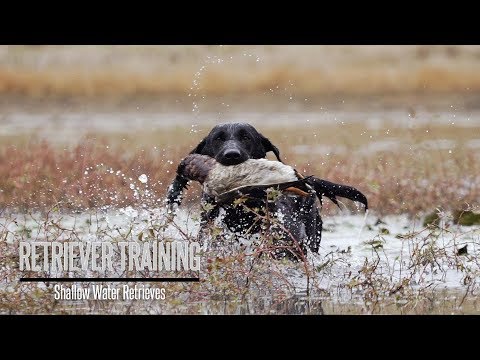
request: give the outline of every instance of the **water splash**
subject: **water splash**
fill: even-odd
[[[244,53],[235,57],[231,55],[209,55],[203,60],[203,64],[194,74],[191,87],[188,96],[192,98],[192,112],[197,122],[200,114],[200,107],[201,101],[206,99],[206,94],[200,92],[203,79],[208,70],[214,69],[216,67],[231,63],[237,60],[239,56],[254,58],[256,63],[258,63],[262,60],[259,56],[249,53],[244,52]],[[190,133],[193,134],[199,132],[197,123],[191,125]],[[229,109],[230,104],[223,102],[221,104],[224,108]],[[223,114],[222,111],[217,112],[220,118]],[[223,45],[219,45],[219,49],[223,52]],[[292,99],[292,95],[289,93],[290,99]]]
[[[148,178],[146,174],[141,174],[138,178],[138,179],[141,183],[146,184],[148,182]]]
[[[361,238],[361,236],[362,232],[366,225],[367,221],[368,213],[369,213],[369,209],[368,208],[365,212],[364,216],[363,221],[361,224],[361,226],[357,236],[357,241],[360,242]]]

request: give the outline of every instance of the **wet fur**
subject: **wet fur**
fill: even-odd
[[[336,196],[346,197],[352,200],[362,202],[367,209],[367,199],[363,194],[353,187],[334,183],[313,177],[304,180],[303,190],[308,192],[309,196],[301,196],[286,192],[281,195],[273,202],[265,202],[265,189],[258,189],[256,196],[252,196],[243,204],[249,208],[255,208],[264,209],[266,204],[270,213],[274,214],[281,211],[283,218],[283,224],[287,231],[276,244],[282,245],[291,245],[297,241],[300,248],[304,253],[308,247],[312,252],[318,252],[321,239],[322,225],[322,220],[319,213],[323,195],[338,205]],[[211,131],[189,154],[196,154],[207,155],[221,164],[218,171],[225,171],[221,174],[214,172],[208,175],[204,172],[212,168],[212,163],[204,164],[199,168],[204,181],[208,181],[208,176],[216,177],[225,176],[228,171],[232,172],[245,171],[245,179],[237,173],[231,173],[232,182],[242,179],[238,185],[256,183],[258,176],[249,170],[251,166],[249,159],[260,159],[265,158],[267,152],[273,152],[277,159],[281,162],[279,149],[249,124],[243,123],[218,124]],[[221,209],[225,210],[223,220],[226,226],[235,232],[246,232],[250,234],[261,231],[259,223],[256,219],[256,215],[239,206],[234,206],[232,201],[228,202],[217,203],[213,192],[208,190],[202,194],[202,201],[213,205],[209,210],[202,213],[202,220],[201,229],[207,228],[207,224],[219,216]],[[175,203],[180,204],[182,199],[182,191],[186,188],[189,178],[178,171],[177,175],[168,190],[167,203],[171,205]],[[298,250],[288,251],[282,250],[277,254],[281,256],[298,257],[300,254]],[[291,167],[282,164],[288,179],[291,174],[286,169]],[[230,188],[236,184],[229,183],[226,187]],[[265,162],[265,166],[270,166],[269,162]],[[179,169],[183,168],[181,163]]]

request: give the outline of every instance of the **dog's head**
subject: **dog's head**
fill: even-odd
[[[252,125],[245,123],[225,123],[216,125],[210,132],[191,152],[191,154],[196,153],[209,156],[216,159],[220,163],[224,165],[235,165],[243,162],[249,159],[257,159],[264,158],[267,152],[272,151],[280,162],[279,149],[271,143],[269,139],[260,134]]]

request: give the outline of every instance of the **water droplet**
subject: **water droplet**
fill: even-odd
[[[146,182],[147,184],[148,178],[146,174],[145,174],[141,174],[138,179],[140,182],[145,184]]]

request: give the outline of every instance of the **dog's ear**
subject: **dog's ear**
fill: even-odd
[[[206,144],[206,138],[205,138],[189,153],[192,154],[202,154],[202,152]]]
[[[266,153],[267,152],[272,151],[275,155],[279,162],[280,161],[281,162],[279,149],[274,145],[273,145],[269,139],[260,134],[262,146],[264,147]]]

